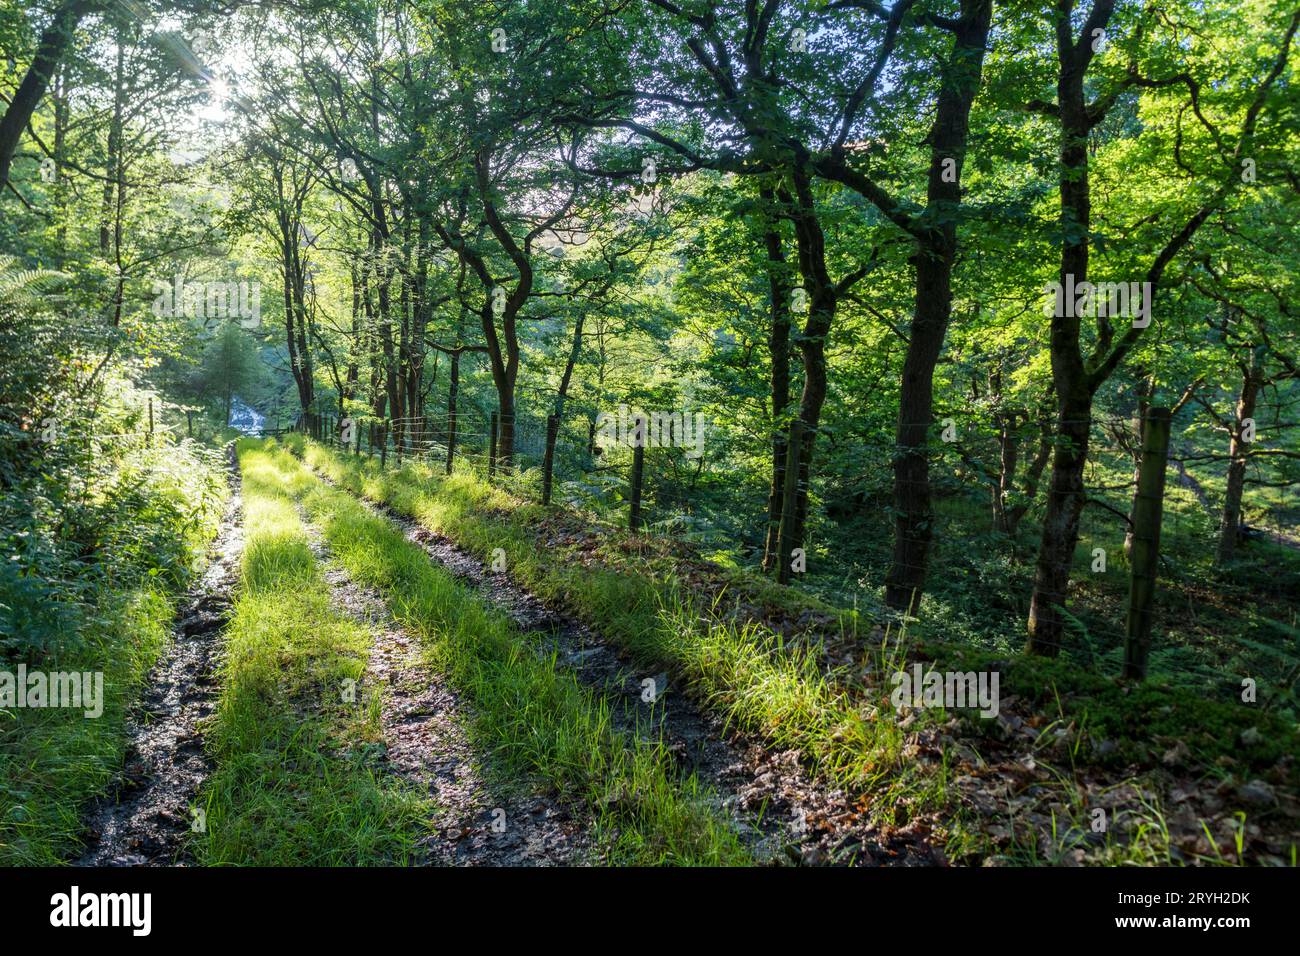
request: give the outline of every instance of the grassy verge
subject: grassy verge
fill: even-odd
[[[606,703],[586,689],[531,638],[429,560],[420,547],[408,541],[392,523],[368,511],[351,495],[333,490],[309,476],[317,486],[303,497],[314,519],[320,523],[332,549],[355,580],[383,592],[397,621],[423,641],[430,658],[474,703],[470,731],[475,742],[493,754],[496,772],[506,779],[524,774],[548,783],[565,799],[585,804],[597,818],[615,861],[642,864],[740,864],[750,859],[727,824],[717,815],[695,777],[682,778],[671,756],[658,744],[627,737],[613,727]]]
[[[813,767],[837,783],[876,794],[875,810],[890,822],[904,799],[928,807],[942,806],[946,784],[942,768],[924,768],[900,761],[904,735],[893,720],[879,720],[874,708],[852,698],[825,678],[810,655],[783,644],[778,634],[757,624],[742,624],[690,595],[688,586],[670,574],[655,575],[639,561],[592,562],[573,552],[557,560],[567,541],[540,547],[529,522],[541,512],[465,474],[443,477],[418,464],[382,472],[372,460],[344,456],[295,438],[295,446],[308,462],[350,490],[384,503],[442,533],[488,562],[501,548],[511,575],[544,599],[562,602],[646,664],[668,668],[729,721],[784,748],[797,748]]]
[[[88,801],[107,788],[121,764],[126,745],[126,720],[130,704],[136,699],[153,664],[167,644],[174,606],[170,593],[149,587],[106,593],[87,645],[74,655],[62,656],[47,668],[52,671],[103,673],[103,712],[91,719],[80,709],[61,708],[0,710],[0,719],[7,725],[0,733],[0,865],[54,865],[78,854],[83,812]]]
[[[217,767],[200,796],[206,812],[206,832],[196,839],[197,857],[208,865],[381,865],[407,862],[432,810],[427,801],[372,764],[366,744],[380,741],[379,698],[345,694],[348,681],[362,681],[371,637],[364,627],[331,608],[329,592],[293,502],[305,482],[299,465],[247,441],[239,442],[247,536],[238,599],[226,634],[227,658],[221,677],[222,694],[206,738]]]
[[[1020,862],[1062,862],[1081,849],[1092,862],[1167,863],[1191,858],[1214,863],[1243,856],[1218,850],[1240,832],[1239,784],[1262,776],[1284,791],[1286,758],[1298,750],[1294,728],[1283,718],[1242,703],[1231,687],[1217,701],[1153,681],[1135,689],[1063,662],[975,649],[942,640],[938,633],[858,635],[856,614],[838,611],[738,571],[703,571],[670,546],[620,533],[593,533],[558,512],[522,502],[467,473],[447,477],[418,464],[382,471],[371,460],[342,456],[314,443],[294,441],[299,455],[342,485],[414,518],[489,561],[500,548],[512,575],[535,594],[563,604],[650,665],[668,668],[694,685],[696,695],[732,722],[782,747],[797,748],[810,765],[837,784],[871,795],[872,813],[889,826],[923,815],[939,823],[933,835],[955,859],[996,856]],[[928,661],[936,670],[999,670],[1014,730],[999,721],[964,720],[954,724],[941,709],[898,715],[889,704],[887,678],[905,659]],[[983,798],[1016,776],[1016,764],[1030,757],[1042,796],[1009,827],[995,818],[1008,797]],[[1256,807],[1248,815],[1270,831],[1255,841],[1258,852],[1285,859],[1291,842],[1285,819]],[[1211,801],[1165,808],[1164,798],[1208,776],[1223,797],[1221,810]],[[1133,825],[1096,835],[1088,825],[1094,809],[1118,790],[1129,793],[1105,805]],[[822,641],[859,648],[853,665],[828,668]],[[761,621],[772,618],[795,623],[790,641]],[[731,613],[738,600],[761,620]],[[1191,848],[1183,858],[1171,851],[1171,840]],[[1205,833],[1199,848],[1189,836]]]
[[[83,813],[88,801],[105,790],[120,767],[127,744],[126,718],[156,660],[168,643],[176,595],[183,590],[199,556],[215,534],[226,495],[218,454],[187,445],[135,451],[105,465],[95,494],[75,494],[64,477],[10,509],[0,500],[0,537],[6,539],[7,559],[0,571],[0,671],[16,678],[19,665],[31,672],[102,674],[102,712],[90,718],[83,707],[0,706],[0,865],[54,865],[75,857],[82,848]]]

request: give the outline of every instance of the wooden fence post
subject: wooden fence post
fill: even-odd
[[[387,438],[388,431],[387,424],[379,426],[380,452],[380,457],[381,471],[386,467]]]
[[[648,426],[644,416],[638,415],[635,419],[638,439],[634,445],[631,475],[629,528],[634,533],[640,530],[646,436],[645,431]]]
[[[804,423],[796,418],[791,421],[786,453],[787,453],[782,500],[781,517],[778,532],[777,559],[777,582],[783,584],[788,583],[791,572],[792,553],[794,545],[793,536],[798,500],[799,467],[804,430]]]
[[[154,408],[153,399],[151,396],[148,401],[148,444],[151,448],[154,443]]]
[[[559,419],[557,415],[551,414],[547,417],[546,438],[546,445],[544,453],[543,472],[542,505],[549,505],[551,501],[553,480],[554,454],[558,431]]]
[[[1171,420],[1170,410],[1166,408],[1148,408],[1143,431],[1143,441],[1137,493],[1134,504],[1133,536],[1123,676],[1139,680],[1145,677],[1151,644],[1152,612],[1158,569],[1160,536]]]

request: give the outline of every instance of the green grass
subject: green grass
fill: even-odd
[[[381,865],[408,863],[433,811],[428,799],[373,764],[371,744],[381,740],[378,698],[357,693],[354,702],[346,701],[345,682],[363,679],[371,636],[366,628],[332,608],[329,593],[291,496],[299,466],[243,440],[240,447],[247,538],[238,597],[227,633],[220,702],[206,735],[216,769],[203,788],[199,803],[206,811],[206,831],[195,838],[195,852],[208,865]]]
[[[4,729],[0,733],[0,865],[56,865],[77,854],[81,847],[82,816],[88,800],[107,789],[120,765],[126,745],[126,716],[152,666],[168,642],[174,607],[171,598],[160,589],[144,588],[118,593],[105,592],[89,644],[77,654],[61,658],[50,670],[103,672],[104,709],[100,716],[89,720],[80,709],[55,708],[0,711]]]
[[[594,816],[615,861],[640,864],[719,865],[749,863],[749,857],[694,776],[684,778],[661,743],[622,735],[612,725],[607,703],[587,690],[536,641],[430,561],[421,548],[409,542],[391,522],[368,511],[350,495],[319,485],[303,497],[315,521],[320,522],[331,548],[355,580],[383,592],[397,621],[422,640],[432,663],[473,700],[472,740],[491,752],[498,774],[506,778],[523,774],[548,783],[564,799],[584,804]]]
[[[925,765],[900,757],[905,736],[889,706],[847,675],[825,671],[800,642],[785,644],[769,627],[737,621],[720,605],[737,597],[765,612],[792,618],[811,608],[856,641],[858,617],[735,569],[714,573],[730,590],[713,606],[704,592],[692,590],[692,570],[670,546],[618,532],[590,534],[558,512],[528,504],[466,472],[448,477],[415,462],[382,471],[374,461],[338,455],[322,446],[295,438],[290,444],[311,464],[351,491],[383,503],[454,540],[486,562],[501,548],[511,576],[544,599],[562,603],[647,665],[666,668],[692,685],[694,696],[729,721],[783,748],[794,748],[825,777],[856,792],[870,793],[872,811],[881,822],[897,823],[918,812],[937,812],[946,822],[940,838],[953,859],[981,855],[981,837],[959,810],[947,758]],[[1175,739],[1186,743],[1194,760],[1214,779],[1262,774],[1298,748],[1294,727],[1286,715],[1241,704],[1238,689],[1224,685],[1220,696],[1192,692],[1159,676],[1133,689],[1074,660],[1038,660],[1008,646],[980,647],[943,639],[942,627],[926,626],[892,640],[876,636],[867,656],[876,675],[886,674],[906,656],[918,656],[940,669],[980,670],[998,661],[1004,697],[1017,696],[1070,731],[1074,742],[1058,789],[1066,803],[1075,786],[1068,779],[1086,764],[1107,768],[1118,779],[1160,764],[1161,755]],[[1108,842],[1090,858],[1115,862],[1170,862],[1158,800],[1138,823],[1139,834],[1125,845]],[[997,731],[985,721],[964,721],[964,737],[978,748],[983,734]],[[1061,849],[1089,818],[1059,820]],[[922,725],[946,719],[940,711],[917,713]],[[1041,861],[1034,850],[1021,856],[1019,862]],[[1243,743],[1242,733],[1252,728],[1260,732]]]
[[[464,473],[445,478],[416,463],[382,472],[372,460],[337,455],[317,444],[292,442],[308,462],[348,489],[389,506],[452,539],[486,561],[497,548],[504,551],[509,574],[542,598],[563,603],[646,665],[667,668],[728,722],[764,738],[777,747],[798,749],[811,766],[835,782],[861,792],[873,791],[873,810],[891,822],[904,800],[914,808],[942,806],[945,784],[942,771],[900,761],[903,738],[891,711],[884,715],[850,697],[825,678],[809,655],[783,645],[778,634],[758,624],[740,624],[717,607],[700,605],[682,582],[661,566],[657,575],[641,561],[584,565],[575,560],[557,560],[557,552],[539,547],[527,524],[540,512]],[[797,609],[810,604],[791,590],[763,586],[763,594]]]
[[[103,713],[87,718],[83,708],[0,708],[0,865],[56,865],[76,858],[83,849],[84,814],[90,801],[108,787],[121,766],[128,742],[127,717],[151,670],[169,642],[176,596],[191,578],[197,559],[216,532],[226,492],[216,454],[188,445],[134,451],[99,463],[103,478],[96,492],[78,500],[71,496],[57,508],[51,498],[32,499],[22,510],[28,526],[0,528],[0,536],[11,546],[0,598],[0,669],[13,673],[21,662],[30,670],[102,673]]]

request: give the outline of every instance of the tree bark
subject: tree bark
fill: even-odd
[[[543,462],[543,491],[542,500],[544,505],[549,505],[551,500],[555,451],[572,375],[581,351],[585,313],[579,311],[575,319],[575,325],[570,350],[557,392],[553,413],[548,417],[545,448]]]
[[[1141,442],[1139,437],[1139,447],[1133,450],[1134,466],[1133,471],[1134,495],[1131,501],[1123,548],[1125,556],[1130,558],[1132,551],[1135,525],[1139,501],[1137,491],[1141,473],[1141,457],[1140,448]],[[1144,369],[1138,369],[1139,385],[1137,391],[1137,412],[1138,431],[1140,435],[1155,388],[1155,379]]]
[[[1084,473],[1090,435],[1093,391],[1080,347],[1080,319],[1073,307],[1056,308],[1051,320],[1050,341],[1051,363],[1058,404],[1057,438],[1028,621],[1027,650],[1053,657],[1060,652],[1064,629],[1064,608],[1084,497]],[[1076,42],[1068,12],[1057,22],[1058,72],[1058,108],[1061,133],[1059,197],[1063,238],[1058,279],[1063,289],[1088,280],[1091,209],[1087,141],[1095,119],[1089,115],[1085,97],[1085,74],[1093,53],[1090,29],[1104,29],[1113,11],[1113,0],[1097,0],[1084,26],[1082,38]]]
[[[105,173],[102,191],[99,243],[100,253],[107,258],[113,247],[113,228],[116,191],[122,189],[122,152],[124,96],[124,39],[122,30],[116,32],[116,65],[114,73],[113,106],[107,138]]]
[[[1138,487],[1136,494],[1135,523],[1129,599],[1126,624],[1124,677],[1142,680],[1146,675],[1150,648],[1156,585],[1170,426],[1170,410],[1166,408],[1150,408],[1143,420],[1143,435]]]
[[[1243,494],[1248,461],[1249,445],[1243,438],[1243,422],[1254,417],[1258,394],[1261,383],[1262,345],[1251,349],[1249,358],[1242,366],[1243,378],[1232,427],[1229,451],[1230,461],[1226,478],[1225,497],[1220,526],[1216,562],[1221,565],[1233,559],[1240,532]]]
[[[961,16],[954,28],[953,52],[942,68],[935,119],[927,139],[931,148],[926,210],[916,237],[916,286],[914,314],[902,374],[893,465],[895,523],[893,561],[886,578],[886,604],[895,609],[914,614],[919,605],[927,572],[933,529],[928,447],[933,405],[933,376],[951,318],[951,282],[957,247],[956,216],[961,204],[960,174],[967,148],[971,105],[979,88],[992,11],[991,0],[963,0]]]
[[[793,512],[783,503],[779,538],[788,551],[803,547],[807,519],[812,461],[816,435],[827,394],[827,365],[825,357],[825,345],[834,321],[841,289],[830,279],[825,260],[825,237],[816,214],[810,179],[807,170],[796,168],[791,173],[794,195],[782,191],[781,197],[793,221],[799,253],[800,271],[809,298],[809,316],[797,341],[805,375],[797,415],[801,427],[796,433],[801,435]],[[788,486],[790,478],[783,475],[783,485]],[[787,450],[787,469],[792,459]]]
[[[23,133],[54,75],[56,69],[72,42],[75,31],[83,18],[97,8],[97,4],[88,0],[71,0],[56,8],[52,20],[42,33],[31,63],[0,120],[0,189],[8,182],[13,157]]]
[[[457,438],[457,422],[460,373],[460,351],[451,352],[448,394],[447,452],[446,457],[445,472],[448,476],[453,473],[455,449]]]
[[[790,282],[786,272],[786,258],[775,215],[776,196],[773,189],[762,189],[761,196],[767,211],[767,224],[764,235],[768,272],[770,319],[769,337],[771,418],[772,422],[772,468],[767,510],[768,517],[762,566],[764,571],[770,571],[776,555],[780,527],[786,456],[786,427],[783,419],[790,400],[790,335],[791,331]]]

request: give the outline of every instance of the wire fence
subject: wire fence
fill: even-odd
[[[806,473],[796,483],[804,527],[794,576],[831,564],[850,569],[852,587],[878,589],[889,575],[923,583],[930,597],[913,613],[934,626],[953,622],[954,594],[968,596],[967,605],[993,598],[1020,634],[1030,613],[1055,616],[1064,641],[1076,652],[1119,668],[1154,651],[1157,666],[1188,668],[1210,681],[1281,655],[1270,670],[1294,697],[1297,672],[1282,665],[1298,656],[1277,646],[1289,627],[1294,645],[1295,598],[1288,576],[1225,579],[1220,592],[1246,595],[1238,605],[1219,599],[1215,608],[1197,603],[1198,590],[1215,583],[1214,555],[1225,533],[1249,554],[1260,539],[1289,550],[1300,550],[1294,486],[1267,480],[1268,459],[1248,458],[1246,480],[1254,483],[1239,528],[1222,528],[1226,454],[1208,455],[1181,437],[1159,448],[1160,477],[1142,485],[1143,429],[1137,418],[1098,415],[1083,422],[1051,421],[1049,429],[997,427],[986,419],[946,417],[918,429],[930,439],[920,448],[903,448],[884,437],[862,444],[863,473],[852,523],[863,532],[847,544],[829,525],[838,522],[809,504]],[[646,473],[665,467],[653,439],[611,454],[589,419],[566,430],[548,416],[505,416],[472,407],[456,413],[378,420],[309,416],[296,426],[345,453],[375,456],[383,466],[416,460],[447,473],[464,467],[526,496],[539,494],[538,482],[524,483],[520,475],[544,465],[549,435],[554,482],[585,481],[627,512],[629,524],[643,530],[656,505],[645,497]],[[1078,547],[1066,560],[1068,574],[1055,577],[1036,568],[1044,514],[1050,510],[1077,523]],[[1075,487],[1053,487],[1053,459],[1071,430],[1089,439],[1084,468]],[[909,457],[925,459],[926,481],[897,480],[893,466]],[[1236,635],[1226,646],[1198,655],[1196,639],[1217,632]],[[728,462],[710,459],[706,451],[701,467],[725,471]],[[1172,646],[1160,636],[1178,630],[1182,643]],[[512,438],[510,469],[503,459]]]

